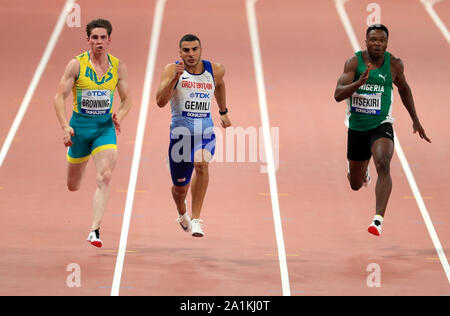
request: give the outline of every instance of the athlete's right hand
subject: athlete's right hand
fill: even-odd
[[[371,69],[372,71],[372,67],[371,63],[368,63],[366,70],[362,73],[359,79],[360,86],[366,83],[368,79],[370,71]]]
[[[71,142],[71,137],[75,135],[74,129],[72,127],[68,126],[69,127],[64,128],[64,134],[63,138],[64,144],[66,147],[71,147],[73,144],[72,140]]]
[[[176,64],[175,70],[174,79],[178,80],[183,73],[185,69],[185,66],[183,61],[180,61],[180,62]]]

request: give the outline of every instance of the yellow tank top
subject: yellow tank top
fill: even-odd
[[[75,82],[73,89],[73,111],[82,115],[95,116],[108,114],[112,113],[113,98],[118,80],[118,71],[119,59],[109,54],[107,55],[109,60],[110,66],[104,75],[99,79],[96,72],[90,61],[90,57],[89,52],[85,52],[75,57],[80,63],[79,75]]]

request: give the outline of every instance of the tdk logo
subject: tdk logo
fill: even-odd
[[[88,96],[105,96],[107,95],[105,90],[92,90],[88,92]]]
[[[210,94],[208,93],[202,93],[196,92],[192,92],[191,94],[190,92],[190,97],[192,98],[196,97],[194,98],[199,98],[201,99],[206,98],[210,98]]]

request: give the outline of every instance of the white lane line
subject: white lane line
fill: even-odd
[[[111,296],[118,296],[120,285],[127,242],[129,228],[134,198],[142,148],[147,117],[151,90],[154,70],[164,10],[165,0],[158,0],[155,5],[155,11],[152,29],[148,56],[140,111],[135,144],[129,182],[125,209],[117,258],[111,292]]]
[[[25,114],[28,108],[36,88],[54,49],[55,46],[62,31],[66,20],[66,16],[71,10],[75,0],[67,0],[60,14],[55,27],[39,63],[35,71],[18,111],[0,151],[0,168],[4,161],[15,136]]]
[[[446,275],[450,284],[450,267],[430,217],[424,202],[421,194],[416,183],[408,162],[400,144],[400,142],[397,136],[394,136],[395,140],[395,149],[414,196],[429,233]],[[338,8],[338,12],[342,22],[345,25],[349,25],[353,33],[353,29],[350,21],[347,14],[343,15]],[[345,13],[345,9],[343,5],[347,0],[335,0],[336,5],[337,9],[339,6]],[[352,42],[354,52],[361,50],[361,49],[357,41],[355,46]]]
[[[447,40],[448,44],[450,44],[450,33],[449,31],[436,12],[433,7],[435,3],[442,1],[443,0],[420,0],[421,2],[424,6],[427,12],[430,16],[443,35],[446,40]]]
[[[411,189],[415,197],[421,213],[434,245],[446,275],[450,284],[450,268],[449,263],[440,242],[428,212],[421,194],[415,181],[414,177],[404,154],[398,138],[395,136],[395,145],[396,151],[406,176],[411,187]]]
[[[285,248],[281,220],[277,188],[273,150],[271,141],[269,117],[268,115],[266,94],[261,54],[260,50],[258,30],[255,9],[255,4],[257,0],[246,0],[247,17],[249,26],[255,73],[258,95],[262,123],[264,142],[265,152],[267,159],[267,169],[269,180],[273,214],[280,268],[283,296],[291,296]]]
[[[353,48],[355,49],[355,47],[359,47],[358,41],[356,35],[346,12],[344,5],[348,0],[335,0],[335,2],[336,8],[341,19],[341,21],[343,25],[347,35]]]

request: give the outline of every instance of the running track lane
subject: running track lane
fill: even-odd
[[[8,45],[8,49],[1,49],[0,54],[1,60],[5,61],[2,66],[2,71],[3,75],[1,79],[0,91],[3,96],[3,106],[1,107],[0,144],[2,146],[14,119],[35,71],[55,25],[64,3],[56,5],[56,1],[42,1],[42,5],[38,6],[29,5],[29,1],[11,1],[6,1],[0,8],[0,25],[2,32],[2,41]],[[34,53],[27,55],[25,59],[23,53],[17,53],[22,51],[25,44],[29,51]],[[15,27],[12,32],[11,25],[18,21],[24,23],[23,27]],[[13,141],[13,143],[22,141],[22,139],[16,137]],[[33,30],[33,39],[30,40],[30,30]],[[53,7],[53,11],[48,9],[49,5]],[[41,101],[35,98],[34,102]]]
[[[240,1],[204,3],[201,10],[188,4],[169,0],[166,4],[151,96],[151,105],[142,158],[128,242],[128,251],[125,258],[122,280],[129,288],[121,290],[120,295],[133,295],[137,294],[160,295],[279,295],[281,284],[270,202],[267,174],[260,174],[260,163],[213,162],[210,167],[210,181],[202,212],[205,235],[201,240],[183,232],[175,222],[177,214],[170,192],[171,182],[165,159],[168,149],[170,114],[170,107],[158,108],[154,100],[162,69],[165,65],[178,59],[178,40],[186,33],[196,33],[203,42],[203,58],[224,64],[227,71],[225,78],[230,116],[234,127],[257,128],[261,125],[258,107],[248,32],[239,32],[248,29],[244,3]],[[218,108],[215,102],[212,107],[212,113],[215,124],[219,126]],[[224,143],[222,150],[225,158],[226,152]],[[189,194],[188,198],[189,206],[191,201]]]
[[[333,95],[337,79],[342,71],[344,62],[353,53],[331,0],[311,3],[291,1],[275,8],[272,1],[259,1],[257,6],[263,57],[267,81],[269,106],[272,124],[282,126],[280,133],[280,150],[279,191],[286,193],[280,202],[285,225],[286,248],[293,295],[362,295],[431,294],[437,295],[448,293],[448,283],[414,200],[410,199],[411,192],[398,160],[395,156],[392,163],[393,190],[386,215],[385,227],[382,238],[375,238],[367,233],[367,226],[373,217],[375,180],[370,187],[355,193],[350,190],[345,175],[346,130],[343,124],[345,104],[334,102]],[[368,288],[366,281],[370,273],[366,269],[371,262],[380,265],[382,288]],[[399,114],[403,110],[397,93],[395,114],[399,122],[406,121],[408,126],[395,125],[397,130],[410,131],[409,117]],[[358,11],[349,11],[351,17],[358,16],[364,23],[367,14],[361,3]],[[410,137],[410,142],[419,153],[429,145]],[[275,25],[269,22],[275,15],[282,15],[284,23]],[[420,188],[432,182],[430,176],[418,182]],[[366,30],[366,25],[354,23],[355,30]],[[314,33],[305,31],[311,25],[315,26]],[[398,8],[393,8],[392,15],[398,16]],[[279,34],[289,34],[289,42]],[[276,51],[284,52],[281,60]],[[371,162],[371,168],[375,176],[375,168]],[[441,231],[440,237],[449,236]],[[445,239],[440,241],[445,245]]]
[[[394,3],[386,2],[382,4],[381,19],[393,29],[390,48],[394,54],[400,56],[404,62],[406,75],[412,89],[418,113],[425,130],[432,140],[433,144],[428,144],[412,133],[412,123],[397,94],[397,105],[394,109],[394,114],[397,119],[396,126],[396,132],[402,143],[411,168],[423,198],[445,254],[449,260],[450,225],[447,209],[449,199],[445,185],[450,174],[447,161],[449,154],[449,142],[446,136],[450,129],[445,118],[450,114],[449,108],[441,108],[442,100],[448,99],[449,94],[447,89],[450,79],[445,69],[449,69],[450,63],[448,52],[450,47],[425,10],[422,4],[417,1],[412,3],[404,1]],[[417,255],[428,261],[436,262],[445,273],[435,251],[432,247],[417,250]],[[449,28],[450,11],[443,10],[445,6],[436,5],[435,10]],[[415,209],[416,204],[410,193],[401,197],[412,202],[410,209]],[[450,281],[447,274],[447,291],[442,294],[448,294]],[[358,24],[357,15],[353,14],[351,18]],[[417,223],[422,224],[424,219],[420,218]],[[353,10],[353,6],[349,6],[349,10]],[[414,19],[409,18],[413,13]]]
[[[143,73],[142,65],[146,58],[153,5],[144,1],[138,2],[132,8],[119,1],[80,1],[82,28],[65,28],[46,69],[17,135],[23,141],[14,143],[0,172],[2,204],[1,232],[2,244],[1,259],[3,263],[0,278],[2,294],[15,295],[109,295],[114,270],[115,254],[118,244],[125,196],[122,192],[128,181],[139,105],[136,100],[141,93]],[[127,64],[135,107],[122,125],[122,135],[118,136],[119,156],[113,179],[109,206],[106,211],[101,231],[104,248],[98,249],[91,246],[85,240],[90,228],[92,215],[92,198],[95,187],[95,174],[92,160],[88,166],[81,190],[75,193],[68,192],[65,187],[66,175],[65,150],[61,141],[62,135],[53,110],[53,97],[67,62],[87,48],[84,27],[87,22],[100,16],[108,17],[113,25],[111,52]],[[71,263],[77,263],[81,269],[81,288],[69,288],[65,282],[70,273],[65,268]],[[44,13],[48,11],[54,18],[49,24],[53,24],[61,9],[55,2],[40,14],[33,22],[50,19]],[[141,19],[140,27],[131,29],[129,20]],[[24,60],[30,55],[30,51],[16,51]],[[32,44],[35,39],[41,41],[41,36],[31,36],[27,38]],[[70,101],[67,101],[67,114],[71,114]],[[139,40],[130,40],[130,32]],[[24,24],[27,29],[33,28],[33,24]]]

